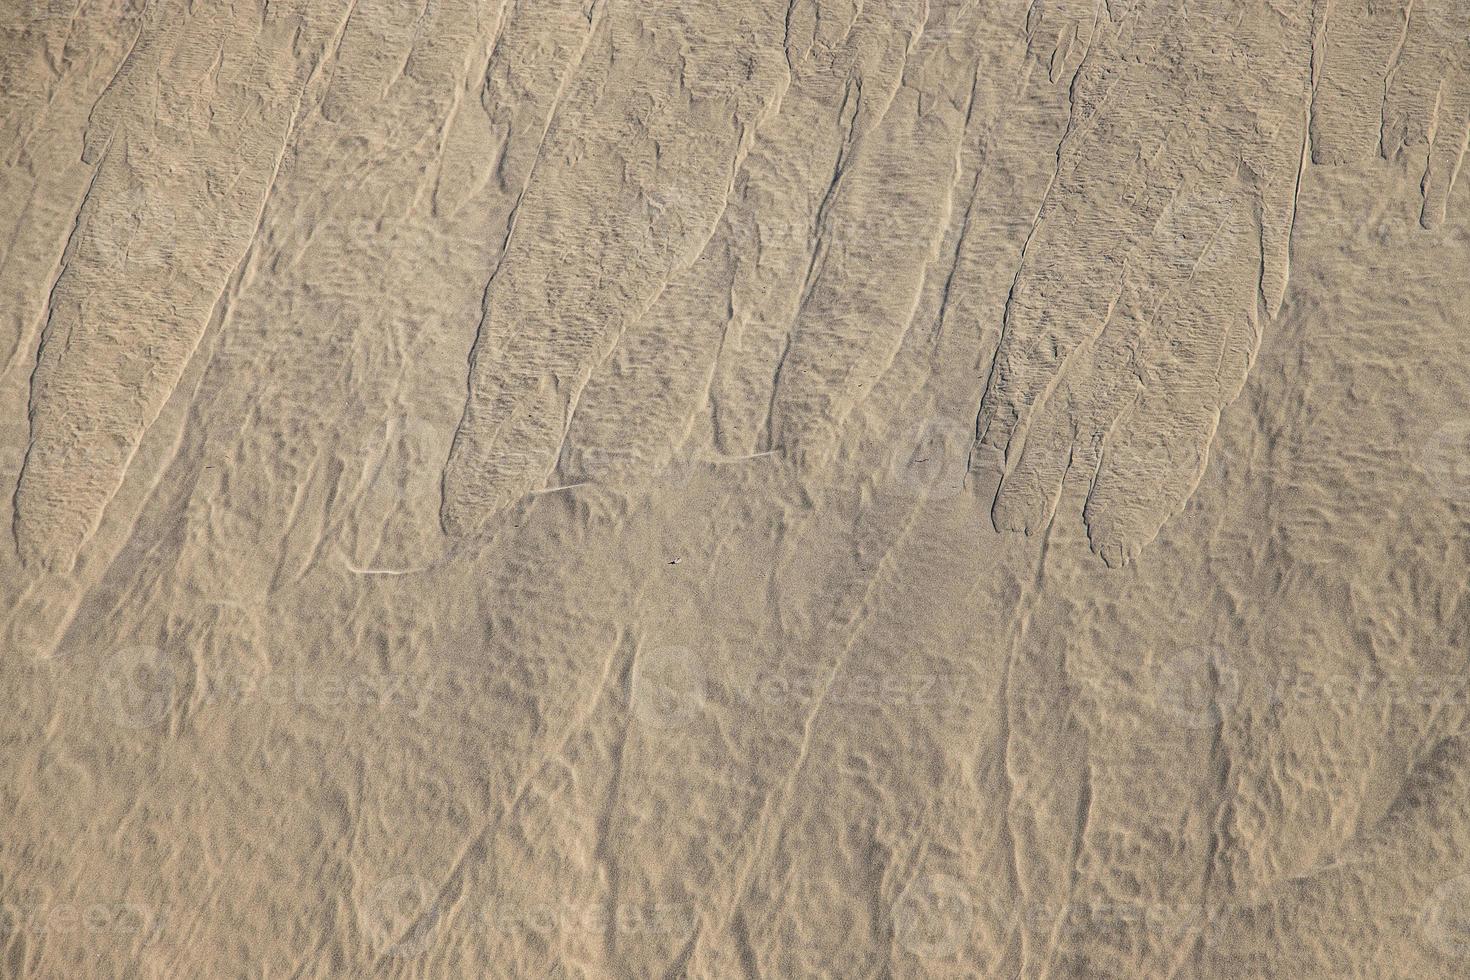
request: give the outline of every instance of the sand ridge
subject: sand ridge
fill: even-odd
[[[3,352],[0,464],[13,542],[0,551],[6,758],[0,846],[0,974],[7,976],[1454,977],[1465,971],[1467,719],[1467,260],[1463,158],[1470,132],[1470,10],[1462,0],[1287,2],[580,0],[20,0],[0,14]]]

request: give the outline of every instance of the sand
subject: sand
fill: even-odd
[[[1470,132],[1470,4],[1465,0],[996,0],[8,0],[0,14],[0,464],[10,532],[1,543],[0,977],[1451,978],[1470,972],[1470,180],[1458,179]]]

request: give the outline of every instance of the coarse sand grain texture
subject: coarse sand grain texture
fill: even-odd
[[[1470,0],[0,0],[0,500],[0,978],[528,978],[1156,980],[1452,980],[1470,975],[1470,176]]]

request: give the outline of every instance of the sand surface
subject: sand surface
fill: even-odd
[[[971,978],[1454,978],[1470,975],[1470,286],[1470,0],[4,0],[0,18],[0,492],[9,510],[0,547],[0,977]]]

